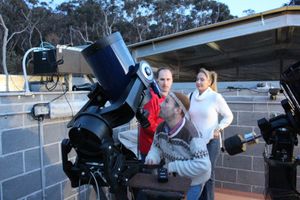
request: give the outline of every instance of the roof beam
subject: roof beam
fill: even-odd
[[[265,31],[272,30],[289,26],[300,26],[300,15],[287,14],[285,15],[280,15],[270,18],[266,16],[264,17],[264,21],[262,22],[260,17],[250,19],[246,21],[241,20],[237,23],[226,24],[222,26],[213,28],[208,28],[202,27],[197,33],[196,29],[179,34],[169,38],[169,39],[154,40],[149,43],[138,45],[130,45],[129,48],[131,49],[133,57],[136,59],[149,56],[160,54],[185,48],[209,43],[247,35]]]
[[[203,58],[199,57],[192,59],[182,60],[182,66],[188,67],[194,65],[203,63],[207,63],[225,60],[234,59],[244,57],[249,57],[253,55],[257,55],[262,54],[266,52],[273,52],[284,49],[290,49],[288,50],[295,49],[300,50],[299,45],[295,44],[275,44],[277,45],[265,46],[267,47],[256,48],[244,50],[240,50],[233,52],[228,53],[224,53],[221,55],[212,56],[206,57]]]

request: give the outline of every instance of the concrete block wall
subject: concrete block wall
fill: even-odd
[[[62,94],[58,92],[50,93],[37,93],[24,95],[24,93],[6,93],[0,94],[0,200],[13,200],[17,199],[26,200],[38,200],[43,199],[43,192],[47,200],[79,199],[78,188],[72,188],[69,180],[64,173],[62,169],[61,150],[60,144],[63,139],[68,137],[68,133],[67,124],[70,120],[72,116],[59,117],[53,119],[47,118],[40,122],[34,119],[31,115],[31,110],[34,104],[48,102]],[[76,102],[87,101],[86,93],[82,92],[66,93],[52,103],[65,104],[66,113],[72,103]],[[94,191],[86,187],[81,187],[80,199],[96,199]],[[114,130],[115,133],[119,130],[125,130],[129,129],[129,123]],[[42,145],[43,157],[40,156],[40,148]],[[75,152],[71,152],[71,158],[76,155]],[[42,136],[43,143],[40,145],[40,136]],[[45,187],[42,186],[44,181]]]
[[[215,173],[216,187],[248,192],[265,194],[265,165],[262,154],[263,154],[265,147],[265,141],[261,137],[258,144],[247,146],[247,150],[243,153],[232,156],[225,152],[220,154],[217,163]],[[257,120],[264,118],[268,120],[276,115],[283,114],[284,111],[281,105],[281,100],[285,99],[284,94],[279,94],[276,100],[271,100],[267,89],[223,89],[219,89],[219,93],[221,93],[227,102],[234,115],[234,119],[231,125],[224,130],[223,140],[237,134],[243,134],[253,132],[260,134],[260,130],[257,125]],[[172,89],[188,94],[194,90],[194,84],[187,84],[185,88],[183,85],[176,86]],[[295,158],[299,153],[299,147],[295,145],[294,154]],[[297,182],[297,189],[300,190],[300,184],[299,173],[298,171]],[[268,148],[271,152],[271,145],[268,145]]]
[[[248,145],[246,151],[240,154],[233,156],[231,156],[226,153],[221,153],[217,162],[215,178],[217,187],[257,193],[265,193],[265,166],[262,153],[263,154],[265,146],[264,140],[261,137],[258,144],[252,145]],[[220,91],[224,96],[228,103],[234,115],[234,119],[231,125],[224,130],[224,138],[227,138],[237,134],[243,134],[251,132],[255,132],[257,134],[262,134],[257,124],[257,120],[264,118],[268,120],[274,116],[285,113],[281,105],[281,101],[285,98],[282,94],[278,96],[276,100],[271,100],[269,96],[268,90],[243,90],[235,91],[224,89]],[[271,146],[267,147],[271,150]]]
[[[60,142],[67,137],[68,130],[66,126],[72,116],[49,119],[39,122],[33,119],[30,113],[32,106],[37,103],[48,102],[60,95],[60,93],[51,92],[53,93],[37,93],[29,95],[19,94],[0,94],[0,200],[15,199],[28,200],[43,199],[43,190],[42,183],[45,182],[45,192],[46,199],[52,200],[73,199],[79,199],[78,189],[70,187],[70,182],[63,172],[62,167],[60,149]],[[235,189],[235,190],[259,193],[264,193],[265,173],[264,164],[262,154],[265,144],[261,138],[259,144],[247,147],[247,151],[238,155],[230,156],[226,153],[221,153],[217,163],[216,174],[216,186],[222,188]],[[235,90],[221,89],[219,91],[226,99],[234,115],[234,120],[230,127],[226,128],[224,132],[225,139],[236,134],[241,134],[253,131],[261,133],[257,126],[257,120],[264,117],[268,118],[272,115],[280,114],[284,112],[279,102],[285,98],[281,95],[275,100],[270,100],[268,92],[261,90]],[[68,93],[55,101],[56,102],[65,104],[67,110],[70,103],[87,100],[86,93],[74,92],[76,93]],[[83,187],[80,193],[80,199],[95,199],[95,194],[89,188]],[[132,120],[132,122],[114,130],[116,132],[136,128],[136,120]],[[194,85],[186,86],[180,84],[180,87],[173,89],[187,94],[193,90]],[[40,144],[40,133],[43,137],[43,164],[41,167]],[[295,155],[300,152],[298,146],[295,149]]]

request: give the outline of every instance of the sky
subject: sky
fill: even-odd
[[[243,13],[244,10],[251,9],[255,11],[255,13],[258,13],[263,12],[269,10],[275,9],[281,7],[284,3],[288,3],[291,1],[289,0],[218,0],[218,1],[227,5],[229,5],[228,6],[232,15],[240,17],[245,16],[245,13]]]
[[[240,17],[245,16],[245,13],[243,13],[244,10],[251,9],[255,11],[255,13],[259,13],[265,11],[275,9],[281,7],[284,3],[288,3],[291,1],[289,0],[216,0],[218,1],[227,5],[229,5],[228,6],[232,15]],[[66,0],[53,0],[53,4],[56,5],[57,5],[65,1]],[[43,1],[49,2],[52,0],[45,0]]]

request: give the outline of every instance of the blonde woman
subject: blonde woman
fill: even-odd
[[[229,107],[224,99],[221,94],[217,93],[217,74],[213,71],[209,71],[203,68],[202,67],[197,75],[196,82],[196,90],[190,94],[190,103],[191,103],[189,111],[190,115],[192,121],[198,129],[202,136],[206,141],[212,168],[211,173],[210,179],[206,182],[200,199],[203,200],[214,200],[214,170],[220,151],[221,137],[221,133],[223,129],[229,126],[233,119],[233,115]],[[222,117],[220,121],[218,117],[220,115]]]

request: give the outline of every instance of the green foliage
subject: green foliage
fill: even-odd
[[[209,24],[215,23],[233,18],[227,5],[213,0],[106,0],[70,0],[60,4],[55,9],[51,3],[47,3],[42,0],[5,0],[0,3],[1,14],[9,31],[9,36],[18,31],[26,27],[26,31],[19,35],[13,37],[9,42],[7,48],[8,59],[15,59],[15,61],[8,60],[9,68],[9,72],[17,73],[19,67],[22,63],[15,63],[20,61],[25,52],[30,48],[35,46],[39,46],[42,41],[50,42],[54,45],[59,44],[82,45],[96,40],[115,31],[120,31],[127,45],[149,39],[166,35]],[[0,45],[3,45],[3,30],[0,23]]]

